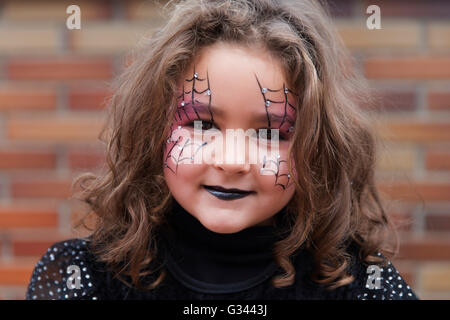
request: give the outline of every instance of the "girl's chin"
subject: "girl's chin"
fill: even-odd
[[[209,217],[208,221],[200,221],[205,228],[213,232],[225,234],[236,233],[246,228],[248,226],[243,225],[242,223],[238,223],[234,224],[229,220],[231,219],[218,218],[213,221],[214,217]]]

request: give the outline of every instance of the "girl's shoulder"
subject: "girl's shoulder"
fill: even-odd
[[[352,263],[349,270],[355,279],[352,288],[352,297],[359,300],[415,300],[419,298],[391,261],[381,254],[383,253],[377,252],[377,255],[385,259],[386,264],[378,263],[369,263],[360,259],[359,254],[360,246],[353,242],[350,246],[348,251],[352,259]]]
[[[98,272],[102,271],[100,265],[94,262],[95,260],[89,250],[90,238],[74,238],[54,243],[40,259],[35,266],[26,293],[26,299],[64,300],[65,299],[96,299],[96,287],[99,285],[94,281],[99,281]]]
[[[354,277],[353,281],[347,285],[341,286],[334,290],[328,291],[325,285],[314,282],[311,278],[314,267],[314,262],[312,254],[303,249],[296,259],[296,286],[315,299],[354,300],[414,300],[418,298],[412,289],[393,264],[388,259],[386,265],[378,264],[371,264],[361,260],[359,257],[359,247],[356,243],[351,243],[347,251],[351,257],[351,261],[347,269],[348,273]],[[300,296],[306,296],[306,294],[300,294]],[[376,254],[382,256],[381,252]]]

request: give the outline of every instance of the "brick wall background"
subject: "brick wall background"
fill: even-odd
[[[80,205],[69,199],[72,178],[87,170],[93,170],[102,163],[103,158],[98,135],[104,116],[103,101],[109,94],[107,84],[124,66],[128,52],[143,35],[148,35],[164,21],[155,9],[154,1],[0,1],[0,299],[23,299],[34,264],[53,242],[85,234],[71,229],[71,224],[79,214]],[[367,77],[380,98],[378,105],[365,110],[382,121],[379,130],[385,141],[385,147],[379,155],[378,170],[379,186],[389,204],[388,210],[401,224],[401,241],[400,256],[393,262],[422,299],[450,299],[450,27],[450,1],[407,0],[359,1],[333,0],[333,13],[339,32],[354,55],[358,66]],[[366,7],[375,3],[381,7],[382,30],[367,30],[366,25]],[[66,25],[66,7],[77,3],[81,9],[81,30],[67,30]]]

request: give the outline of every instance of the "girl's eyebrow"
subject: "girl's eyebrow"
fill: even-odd
[[[222,116],[225,114],[224,110],[214,105],[208,105],[196,100],[194,105],[192,105],[192,101],[188,101],[193,108],[195,108],[197,112],[204,113],[208,113],[211,111],[215,115]],[[269,114],[271,121],[280,121],[278,122],[284,121],[288,122],[292,125],[295,125],[295,120],[291,116],[286,113],[286,115],[275,113],[269,111]],[[255,122],[260,123],[267,122],[267,116],[266,112],[255,114]]]

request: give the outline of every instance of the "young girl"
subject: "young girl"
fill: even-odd
[[[82,197],[98,220],[90,236],[55,243],[36,265],[27,292],[29,299],[418,299],[390,261],[395,251],[391,242],[395,230],[381,203],[374,178],[376,135],[357,105],[369,98],[360,78],[352,71],[349,57],[334,31],[326,11],[314,0],[281,1],[269,0],[185,0],[173,4],[167,24],[156,32],[119,79],[109,106],[109,118],[102,136],[107,145],[107,170],[101,175],[81,175]],[[245,133],[245,151],[225,147],[222,139],[228,131]],[[259,161],[250,161],[255,154],[256,145]]]

